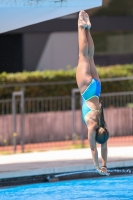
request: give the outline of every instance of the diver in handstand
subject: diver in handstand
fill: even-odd
[[[83,119],[88,129],[88,137],[89,145],[91,150],[93,162],[97,171],[100,175],[109,175],[107,171],[107,142],[108,136],[104,135],[104,129],[100,129],[99,126],[99,117],[103,117],[100,112],[101,106],[99,99],[101,91],[101,85],[94,61],[94,44],[90,32],[91,25],[90,20],[88,15],[85,11],[81,10],[79,14],[78,25],[78,34],[79,54],[78,65],[76,71],[76,76],[77,84],[81,94],[82,98],[82,113]],[[98,153],[96,143],[97,142],[101,144],[101,149],[102,167],[99,166]],[[98,130],[101,135],[102,141],[103,142],[100,142],[96,141],[96,134]]]

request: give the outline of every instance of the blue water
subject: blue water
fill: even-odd
[[[34,184],[28,185],[20,186],[9,188],[4,189],[0,189],[0,200],[133,200],[133,176],[126,176],[122,177],[104,177],[96,179],[91,179],[77,180],[48,183]]]

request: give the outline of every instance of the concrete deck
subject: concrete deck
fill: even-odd
[[[6,155],[0,155],[0,179],[11,178],[39,175],[45,174],[60,173],[70,172],[83,170],[87,170],[94,169],[94,166],[92,162],[91,153],[89,148],[84,149],[64,150],[57,151],[37,152],[20,154]],[[124,147],[109,147],[108,152],[108,168],[127,167],[133,167],[133,146],[126,146]],[[100,150],[98,147],[99,156],[100,158]]]

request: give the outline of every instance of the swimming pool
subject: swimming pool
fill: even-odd
[[[115,177],[105,177],[97,178],[85,179],[77,180],[65,181],[49,183],[33,184],[8,188],[0,189],[0,200],[98,200],[133,200],[133,176],[119,176]]]

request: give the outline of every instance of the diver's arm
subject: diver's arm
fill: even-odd
[[[105,175],[101,168],[100,169],[98,158],[98,152],[96,147],[95,149],[91,149],[93,162],[97,171],[100,175]]]
[[[101,175],[105,175],[109,176],[110,175],[107,171],[107,153],[108,151],[107,146],[107,142],[103,144],[101,144],[101,154],[102,162],[102,166],[101,170],[103,174]]]
[[[105,166],[106,168],[107,162],[107,142],[103,143],[105,144],[101,144],[101,154],[102,162],[102,166]]]
[[[98,152],[96,147],[94,148],[89,147],[91,148],[92,157],[95,168],[98,168],[99,166],[98,156]]]

